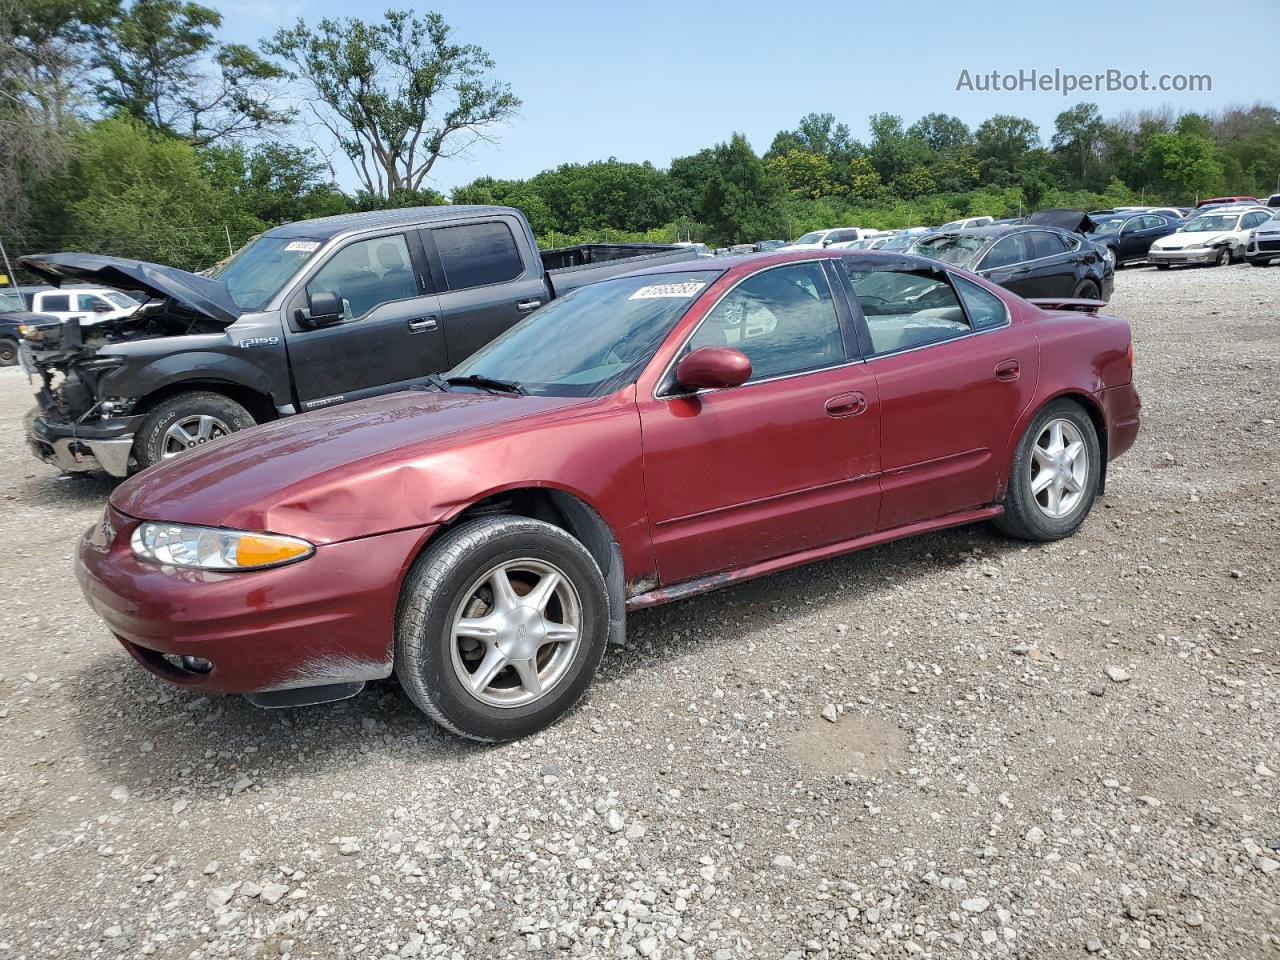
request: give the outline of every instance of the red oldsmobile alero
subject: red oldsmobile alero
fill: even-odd
[[[1012,536],[1045,542],[1074,532],[1103,488],[1107,463],[1133,445],[1140,421],[1129,326],[1086,302],[1033,303],[940,262],[891,253],[808,251],[680,263],[605,280],[550,303],[427,388],[310,413],[251,429],[146,471],[116,489],[102,520],[82,541],[78,572],[88,600],[131,654],[151,672],[197,691],[244,693],[264,707],[347,697],[394,671],[415,704],[448,729],[481,740],[511,739],[538,730],[568,711],[589,684],[608,641],[622,639],[625,612],[907,535],[990,519]]]

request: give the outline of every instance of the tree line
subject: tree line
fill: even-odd
[[[1104,118],[1095,104],[1082,102],[1060,113],[1047,140],[1029,118],[996,114],[972,129],[956,116],[934,112],[912,122],[888,113],[871,114],[865,142],[832,114],[808,114],[758,153],[741,133],[662,167],[613,159],[560,166],[525,179],[479,178],[442,196],[432,185],[437,164],[495,136],[521,102],[482,47],[459,42],[439,14],[390,11],[381,19],[300,20],[252,47],[221,40],[222,17],[214,8],[182,0],[0,0],[0,237],[12,251],[75,249],[160,261],[195,270],[208,267],[251,236],[278,223],[350,211],[435,203],[500,203],[522,208],[543,245],[596,240],[701,240],[716,245],[794,237],[811,229],[841,225],[889,228],[934,224],[969,215],[1010,216],[1049,206],[1097,207],[1141,200],[1185,205],[1214,193],[1270,194],[1280,175],[1280,112],[1267,103],[1205,115],[1164,108]],[[340,170],[357,189],[339,189]]]

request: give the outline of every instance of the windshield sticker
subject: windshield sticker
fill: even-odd
[[[639,288],[629,296],[628,300],[635,300],[665,298],[685,298],[695,296],[707,283],[700,281],[681,282],[651,285]]]
[[[296,251],[297,252],[312,253],[320,247],[320,242],[315,241],[298,240],[290,242],[285,248],[285,251],[290,252]]]

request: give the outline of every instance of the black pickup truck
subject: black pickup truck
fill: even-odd
[[[20,362],[43,381],[26,431],[35,456],[67,471],[102,470],[121,477],[225,434],[278,417],[412,387],[453,366],[552,298],[611,275],[666,261],[697,258],[695,249],[680,246],[594,244],[539,252],[526,218],[515,208],[460,205],[371,212],[293,223],[265,231],[207,277],[140,261],[73,253],[25,256],[21,266],[53,284],[85,282],[141,292],[153,298],[127,319],[82,326],[75,320],[25,326]]]

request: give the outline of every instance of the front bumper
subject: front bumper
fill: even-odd
[[[1161,250],[1153,248],[1148,251],[1147,259],[1150,263],[1187,264],[1204,264],[1216,261],[1220,253],[1221,247],[1211,247],[1200,250]]]
[[[94,421],[84,425],[39,414],[39,410],[34,409],[28,413],[25,423],[28,444],[36,457],[67,472],[78,472],[102,470],[115,477],[127,477],[135,433],[144,418],[140,416]]]
[[[76,569],[79,583],[88,603],[137,662],[164,680],[202,692],[245,694],[352,683],[389,676],[392,670],[392,644],[400,585],[419,549],[435,527],[417,528],[319,546],[309,559],[278,568],[236,573],[181,570],[139,560],[132,552],[128,539],[139,521],[108,506],[102,519],[82,537]],[[185,667],[181,657],[200,657],[213,665],[206,673]]]

